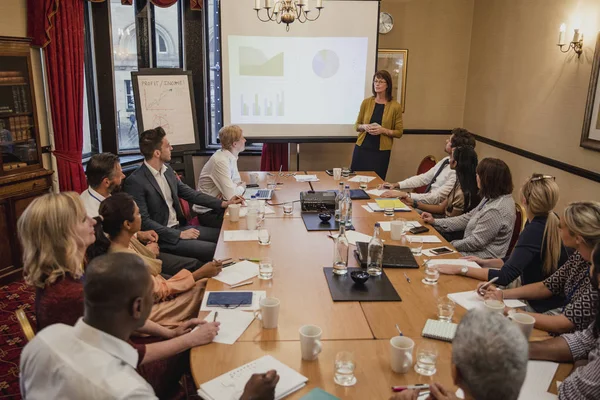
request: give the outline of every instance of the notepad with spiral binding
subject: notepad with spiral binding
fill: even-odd
[[[423,337],[441,340],[451,342],[455,336],[457,328],[457,324],[436,320],[428,319],[423,329],[422,334]]]

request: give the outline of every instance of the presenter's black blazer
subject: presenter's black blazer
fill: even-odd
[[[155,178],[145,164],[143,164],[125,180],[124,190],[134,198],[139,208],[142,220],[142,230],[154,230],[159,236],[160,241],[175,245],[180,240],[180,230],[167,227],[169,212],[164,196]],[[181,226],[188,225],[179,202],[180,197],[192,204],[204,206],[216,210],[221,210],[222,201],[215,197],[198,192],[177,179],[175,172],[170,166],[166,165],[165,177],[169,185],[177,218]]]

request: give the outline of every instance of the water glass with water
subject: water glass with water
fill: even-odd
[[[337,353],[335,363],[334,382],[339,385],[344,386],[352,386],[356,384],[357,380],[354,374],[356,364],[353,353],[348,351],[344,351]]]
[[[258,230],[258,240],[260,245],[264,245],[265,246],[270,244],[270,234],[268,230],[266,229],[262,229]]]
[[[283,211],[285,215],[289,215],[293,213],[293,203],[289,202],[291,203],[285,203],[283,206]]]
[[[446,296],[438,298],[438,320],[446,322],[452,322],[454,312],[456,305],[456,303]]]
[[[421,256],[422,252],[423,243],[423,239],[420,237],[416,236],[412,236],[411,238],[410,236],[409,244],[412,254],[416,256]]]
[[[350,174],[350,168],[348,167],[343,167],[341,173],[342,177],[344,178],[348,178]]]
[[[369,179],[365,177],[362,177],[361,176],[359,185],[360,189],[365,190],[367,189],[368,185]]]
[[[273,263],[271,259],[272,258],[262,258],[259,263],[259,279],[268,280],[272,279],[273,275]]]
[[[393,207],[385,207],[384,210],[384,216],[393,217],[394,215],[394,211],[395,211]]]
[[[421,281],[424,283],[430,285],[436,285],[439,279],[440,274],[438,269],[436,265],[430,264],[427,260],[424,264],[424,266],[425,278]]]
[[[424,341],[418,346],[416,356],[416,363],[414,368],[416,372],[422,375],[429,376],[436,374],[436,362],[438,357],[438,353],[437,346],[432,342],[428,341]]]

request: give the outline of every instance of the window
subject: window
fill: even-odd
[[[153,6],[154,11],[155,35],[154,41],[156,52],[156,64],[158,68],[182,68],[182,63],[180,57],[180,51],[181,23],[180,8],[182,1],[170,7],[164,8]]]
[[[162,54],[168,54],[166,42],[165,41],[164,36],[160,35],[160,33],[156,36],[158,36],[158,52]]]
[[[136,33],[135,26],[135,7],[123,5],[119,2],[111,1],[111,24],[113,47],[114,80],[115,86],[116,112],[118,143],[118,153],[136,151],[139,147],[138,134],[133,103],[130,99],[127,83],[131,84],[131,72],[138,70]]]
[[[126,97],[126,101],[127,111],[130,112],[135,112],[135,106],[132,82],[129,78],[128,80],[125,80]]]

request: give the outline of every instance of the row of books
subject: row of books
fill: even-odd
[[[22,84],[27,83],[26,77],[25,77],[21,71],[0,71],[0,84]]]
[[[32,118],[27,116],[17,116],[8,118],[9,123],[7,128],[12,132],[13,140],[18,141],[26,140],[31,138],[31,133],[30,129],[33,125],[32,122]]]
[[[25,86],[13,86],[11,87],[5,87],[6,90],[1,91],[2,96],[0,96],[0,114],[13,113],[30,113],[30,99],[28,95],[28,88]],[[12,99],[10,98],[12,93]]]

